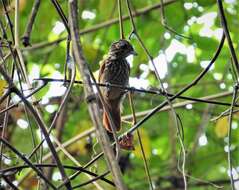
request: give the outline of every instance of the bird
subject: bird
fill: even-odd
[[[101,63],[99,73],[98,82],[102,84],[110,84],[124,86],[128,86],[129,81],[130,69],[129,64],[126,59],[129,55],[137,55],[137,54],[132,45],[125,39],[121,39],[112,43],[110,47],[109,51],[106,57]],[[109,86],[104,87],[100,87],[103,97],[105,104],[107,107],[117,131],[120,131],[121,127],[121,107],[124,97],[126,90],[120,88]],[[123,149],[132,149],[132,139],[131,135],[126,135],[119,143]],[[103,114],[103,124],[104,128],[109,132],[107,133],[112,133],[112,129],[109,121],[109,117],[104,109]]]

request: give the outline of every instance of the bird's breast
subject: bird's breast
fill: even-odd
[[[128,85],[130,70],[130,68],[128,62],[124,59],[122,60],[116,60],[109,62],[106,65],[105,72],[105,82],[113,84],[122,85]]]
[[[130,68],[128,62],[125,60],[107,60],[106,64],[105,62],[105,67],[103,73],[101,77],[101,81],[102,83],[106,83],[124,86],[127,86],[129,81]],[[120,104],[120,101],[125,93],[125,90],[123,89],[118,88],[114,87],[109,87],[107,88],[102,88],[103,96],[104,94],[105,99],[110,100],[114,100],[118,99]]]

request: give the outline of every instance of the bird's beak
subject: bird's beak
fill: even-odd
[[[130,54],[131,54],[135,56],[139,55],[138,54],[135,50],[132,50]]]

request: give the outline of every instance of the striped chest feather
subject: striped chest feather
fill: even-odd
[[[105,74],[104,78],[104,82],[114,84],[123,85],[127,85],[129,80],[130,68],[128,63],[125,58],[120,60],[111,60],[107,62],[106,63],[104,72]]]

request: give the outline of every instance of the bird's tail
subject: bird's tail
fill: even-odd
[[[120,101],[113,101],[109,103],[106,104],[108,105],[108,109],[112,118],[113,121],[116,128],[116,131],[119,131],[121,128],[121,116],[119,103],[118,102]],[[112,128],[111,128],[109,116],[107,114],[105,110],[104,109],[103,116],[103,125],[106,129],[107,131],[112,132]]]

